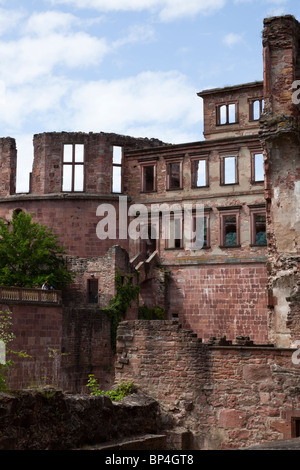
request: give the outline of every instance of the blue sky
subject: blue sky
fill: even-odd
[[[19,192],[28,191],[28,174],[31,169],[33,155],[32,138],[35,133],[51,131],[115,132],[140,137],[155,137],[172,144],[203,140],[202,103],[196,93],[204,89],[262,80],[262,31],[264,17],[291,13],[300,21],[300,0],[47,0],[0,0],[0,105],[0,133],[2,137],[15,137],[18,149],[18,172],[17,187]]]

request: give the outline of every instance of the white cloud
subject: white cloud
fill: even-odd
[[[33,13],[29,18],[24,28],[24,32],[30,35],[36,34],[40,36],[44,36],[55,31],[58,32],[69,30],[74,23],[78,22],[78,19],[74,15],[57,11],[47,11],[40,13]]]
[[[211,13],[222,8],[226,4],[227,0],[184,0],[186,1],[178,0],[109,0],[111,1],[103,0],[50,0],[53,5],[64,4],[71,5],[78,8],[95,9],[102,12],[117,11],[136,11],[149,10],[158,13],[161,20],[166,21],[174,20],[183,16],[193,16],[197,14],[204,14]]]
[[[25,18],[25,14],[21,9],[17,10],[9,10],[2,8],[0,8],[0,35],[2,35],[7,32],[10,32],[19,26],[21,20]]]
[[[229,33],[223,38],[223,42],[225,45],[230,47],[242,41],[242,35],[234,33]]]
[[[62,34],[54,33],[34,38],[26,36],[14,41],[0,41],[0,54],[1,60],[0,79],[10,85],[27,83],[38,78],[51,73],[55,67],[63,65],[69,68],[82,67],[99,64],[110,49],[105,39],[100,39],[90,36],[83,32],[68,34]]]
[[[192,86],[188,84],[185,76],[175,71],[173,72],[145,72],[129,78],[110,81],[98,81],[87,83],[75,89],[69,103],[74,117],[70,123],[71,128],[84,131],[106,131],[122,133],[128,133],[135,129],[156,129],[160,134],[152,136],[165,139],[166,129],[175,128],[173,137],[177,136],[181,125],[195,125],[201,117],[201,103]],[[150,136],[147,131],[144,136]]]

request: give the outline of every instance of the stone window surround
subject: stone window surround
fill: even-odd
[[[216,126],[222,126],[236,124],[239,122],[239,117],[238,119],[239,113],[239,101],[237,100],[232,100],[228,101],[216,103]],[[230,123],[229,110],[229,106],[231,105],[235,105],[235,120],[231,122]],[[222,123],[221,122],[221,108],[226,105],[226,122]]]
[[[259,204],[255,205],[249,205],[250,217],[250,229],[251,231],[250,246],[266,246],[266,244],[264,245],[259,245],[255,243],[256,239],[255,218],[256,215],[262,215],[266,216],[266,208],[265,204]]]
[[[85,148],[84,143],[80,142],[64,142],[62,146],[62,179],[61,177],[62,192],[85,192]],[[81,166],[83,173],[83,190],[75,190],[75,167]],[[71,190],[65,190],[63,184],[64,186],[64,168],[68,166],[72,166],[71,183]],[[65,146],[69,146],[67,145],[72,146],[72,161],[65,161],[65,153],[64,155]],[[76,161],[76,145],[83,146],[83,161]]]
[[[219,215],[219,247],[223,249],[234,248],[241,248],[240,241],[240,214],[241,206],[232,206],[230,207],[218,207]],[[236,245],[225,245],[225,216],[235,216],[236,220]]]

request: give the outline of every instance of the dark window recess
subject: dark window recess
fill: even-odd
[[[266,216],[264,215],[260,215],[256,214],[255,217],[255,244],[258,245],[265,245],[267,244],[266,235]]]
[[[236,246],[237,244],[237,230],[236,217],[234,214],[233,216],[229,215],[228,216],[224,216],[224,245],[227,246]]]
[[[144,176],[144,181],[143,190],[146,192],[154,191],[154,166],[146,166],[143,168]]]
[[[181,166],[179,162],[169,163],[169,189],[174,189],[181,188]]]
[[[93,304],[97,304],[98,302],[98,279],[89,279],[88,282],[88,303]]]

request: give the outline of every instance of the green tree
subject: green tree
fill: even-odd
[[[32,221],[32,214],[27,214],[21,212],[18,214],[14,214],[10,224],[5,224],[3,220],[0,220],[0,285],[6,286],[29,287],[41,286],[45,280],[55,289],[61,289],[71,282],[74,276],[72,272],[68,271],[66,264],[63,258],[65,251],[64,247],[60,246],[57,236],[53,234],[51,229]]]

